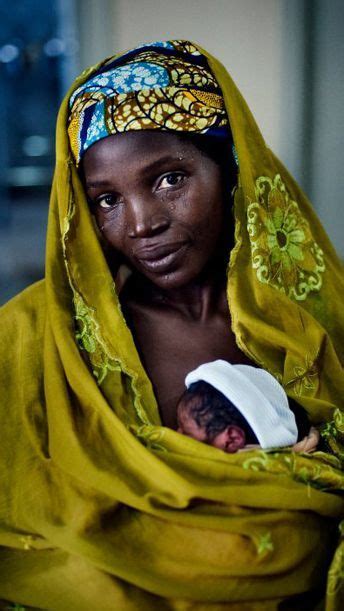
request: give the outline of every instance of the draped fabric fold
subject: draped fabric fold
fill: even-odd
[[[223,94],[239,164],[238,183],[234,197],[235,241],[228,267],[228,299],[236,341],[244,353],[275,376],[294,399],[306,409],[311,423],[320,427],[328,450],[307,455],[295,454],[288,449],[227,454],[162,426],[152,386],[141,362],[130,331],[121,312],[116,286],[107,264],[68,141],[67,126],[69,97],[103,64],[92,67],[78,78],[62,103],[57,126],[57,159],[49,213],[45,280],[27,289],[1,310],[1,395],[0,598],[36,609],[83,611],[97,609],[189,611],[319,609],[339,611],[344,605],[344,545],[340,525],[343,518],[344,394],[343,268],[304,194],[266,145],[245,102],[221,64],[200,47],[185,43],[191,51],[204,54]]]

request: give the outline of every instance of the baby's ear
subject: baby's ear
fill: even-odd
[[[229,425],[225,431],[226,440],[225,444],[225,448],[224,448],[227,453],[234,453],[243,448],[246,444],[246,438],[244,430],[240,427],[235,425]]]

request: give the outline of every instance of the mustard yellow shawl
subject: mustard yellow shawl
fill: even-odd
[[[344,546],[339,525],[344,513],[343,445],[344,432],[343,405],[344,390],[343,275],[341,264],[304,194],[266,145],[242,97],[221,64],[204,52],[223,92],[239,162],[239,183],[235,195],[235,243],[228,267],[228,298],[237,344],[254,361],[271,372],[307,411],[313,424],[322,425],[329,451],[303,455],[286,450],[245,452],[229,455],[161,426],[156,399],[119,306],[116,288],[106,263],[69,148],[66,128],[69,96],[97,67],[82,73],[62,104],[57,126],[57,157],[49,217],[45,280],[29,288],[1,310],[0,577],[0,598],[30,608],[57,611],[191,611],[305,609],[344,609]]]

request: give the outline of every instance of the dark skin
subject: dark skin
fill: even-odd
[[[134,271],[120,295],[122,307],[147,373],[152,382],[158,403],[162,422],[166,426],[177,429],[177,405],[184,388],[184,380],[187,373],[202,363],[220,358],[235,363],[252,363],[237,346],[231,326],[226,293],[226,269],[232,232],[228,212],[230,204],[228,193],[224,192],[222,171],[218,164],[188,141],[172,133],[145,131],[133,132],[108,137],[95,143],[84,155],[82,171],[87,194],[105,243],[105,247],[114,277],[121,263],[125,262]]]

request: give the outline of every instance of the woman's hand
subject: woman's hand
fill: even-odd
[[[315,451],[319,443],[320,435],[318,431],[315,427],[311,427],[308,435],[304,437],[301,441],[297,442],[293,447],[292,445],[292,451],[296,452],[300,452],[309,453]]]

